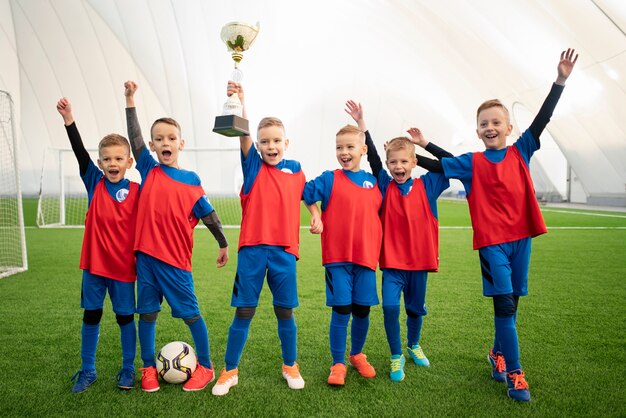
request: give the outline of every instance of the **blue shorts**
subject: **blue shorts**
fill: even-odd
[[[238,254],[237,270],[234,283],[231,301],[231,307],[254,307],[258,305],[259,298],[266,275],[269,288],[273,296],[273,305],[282,308],[294,308],[298,306],[298,302],[296,271],[296,259],[295,255],[285,252],[283,247],[261,245],[241,247]]]
[[[404,292],[404,301],[405,309],[411,312],[422,316],[427,314],[425,303],[426,290],[428,271],[413,271],[393,269],[383,269],[382,278],[382,291],[383,307],[400,305],[400,301],[401,293]]]
[[[131,315],[135,313],[135,282],[124,282],[92,274],[88,271],[84,269],[83,273],[81,293],[81,308],[88,310],[102,309],[107,291],[108,291],[114,313],[121,315]]]
[[[176,318],[188,319],[200,315],[200,311],[194,289],[193,279],[191,272],[180,269],[144,253],[137,251],[136,258],[137,280],[137,313],[144,314],[160,311],[163,298],[164,296],[171,308],[172,316]]]
[[[528,294],[528,273],[531,250],[531,238],[525,238],[520,240],[484,247],[479,249],[479,254],[482,274],[483,290],[483,296],[489,296],[511,294],[519,296],[524,296]]]
[[[366,267],[359,265],[350,263],[325,266],[326,290],[326,306],[345,306],[355,304],[366,306],[373,306],[379,303],[376,286],[376,272]]]

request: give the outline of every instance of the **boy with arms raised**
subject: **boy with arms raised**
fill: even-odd
[[[346,125],[336,133],[336,157],[342,169],[325,172],[306,184],[303,196],[307,205],[321,201],[323,229],[322,236],[322,261],[325,268],[326,286],[326,305],[332,307],[330,326],[330,347],[333,363],[327,383],[334,386],[344,386],[346,374],[345,355],[348,324],[352,315],[350,362],[360,375],[366,378],[373,378],[377,373],[362,352],[369,328],[370,307],[379,304],[376,286],[376,272],[382,237],[381,221],[378,215],[382,200],[381,192],[376,186],[376,177],[360,169],[360,160],[367,150],[363,131],[352,125]]]
[[[138,330],[143,364],[142,373],[142,389],[150,393],[159,390],[155,359],[156,320],[164,296],[172,310],[172,316],[183,319],[189,328],[194,342],[199,364],[189,380],[182,386],[185,391],[203,390],[215,378],[210,356],[208,330],[200,311],[194,289],[191,267],[194,228],[200,218],[214,236],[220,248],[216,262],[219,269],[228,262],[228,246],[219,218],[207,198],[196,173],[179,168],[178,161],[179,152],[184,148],[184,141],[180,136],[180,127],[175,120],[168,118],[156,119],[151,128],[150,150],[156,153],[158,161],[153,158],[145,145],[139,125],[133,96],[137,89],[136,83],[129,81],[124,84],[125,90],[127,123],[132,150],[137,162],[137,168],[142,177],[142,191],[138,212],[137,231],[134,248],[137,258],[137,310],[140,315]]]
[[[516,321],[519,298],[528,294],[528,272],[531,248],[531,238],[547,232],[535,195],[529,168],[530,158],[540,146],[539,137],[549,121],[564,88],[564,84],[571,73],[578,57],[573,48],[562,52],[558,66],[558,76],[549,94],[531,125],[512,146],[506,146],[506,139],[512,131],[508,110],[497,100],[489,100],[480,105],[477,111],[477,134],[487,148],[484,152],[464,154],[453,158],[443,158],[440,162],[430,160],[429,165],[433,171],[442,171],[446,177],[460,179],[465,188],[474,232],[473,247],[479,251],[484,295],[492,298],[494,307],[495,339],[488,358],[492,368],[492,376],[496,381],[506,382],[508,396],[517,401],[530,401],[529,387],[520,363],[519,348]]]
[[[346,110],[365,133],[369,162],[383,198],[381,217],[383,229],[383,240],[379,263],[382,271],[382,289],[384,325],[391,354],[390,379],[397,383],[405,378],[404,366],[405,360],[402,350],[399,319],[401,294],[404,293],[404,304],[407,317],[407,352],[417,365],[426,367],[430,364],[419,344],[423,318],[427,314],[425,299],[428,271],[437,272],[439,263],[438,239],[437,199],[450,183],[442,174],[430,173],[414,179],[411,174],[417,163],[414,143],[420,143],[425,147],[427,142],[418,128],[408,129],[411,139],[404,137],[394,138],[386,144],[386,164],[391,175],[384,170],[373,141],[366,127],[361,104],[349,100],[346,104]],[[451,157],[450,153],[440,150],[438,157],[446,156]]]
[[[291,389],[302,389],[305,383],[300,374],[297,358],[297,328],[292,310],[298,306],[296,262],[299,258],[300,209],[305,177],[299,162],[282,158],[289,144],[283,123],[277,118],[267,117],[260,121],[257,132],[256,150],[250,136],[240,136],[241,158],[244,180],[240,194],[242,209],[242,221],[239,242],[237,269],[231,302],[236,311],[229,330],[225,358],[225,366],[212,390],[213,394],[219,396],[227,394],[232,386],[238,385],[238,365],[245,345],[252,320],[255,314],[265,277],[273,296],[274,311],[278,322],[278,332],[283,356],[282,375]],[[320,233],[322,226],[317,206],[313,204],[308,207],[311,212],[311,233]],[[244,89],[240,83],[228,82],[227,95],[237,94],[243,105],[244,101]],[[246,117],[245,104],[242,116]]]
[[[128,390],[134,387],[134,362],[136,351],[136,331],[134,319],[135,307],[135,258],[132,250],[139,197],[139,185],[124,178],[126,170],[132,166],[133,159],[130,154],[130,147],[127,139],[117,134],[109,134],[101,140],[98,147],[99,151],[98,166],[94,164],[84,146],[73,117],[71,104],[65,97],[57,102],[57,110],[63,118],[68,137],[79,165],[80,174],[88,194],[88,207],[80,263],[83,274],[81,296],[81,306],[84,310],[81,338],[82,368],[72,379],[76,381],[71,391],[77,393],[84,392],[97,378],[95,361],[104,300],[108,291],[120,330],[122,351],[122,367],[117,377],[119,389]]]

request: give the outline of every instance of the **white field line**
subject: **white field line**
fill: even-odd
[[[604,217],[617,218],[621,218],[625,219],[626,215],[618,214],[605,214],[589,212],[573,211],[564,210],[550,209],[542,209],[542,212],[551,212],[568,214],[579,215],[593,216]]]

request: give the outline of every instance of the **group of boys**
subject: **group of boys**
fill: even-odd
[[[347,371],[345,358],[348,328],[351,319],[349,362],[364,379],[377,375],[363,351],[370,324],[370,307],[377,305],[376,267],[381,267],[384,326],[391,354],[389,379],[398,383],[405,378],[399,319],[402,293],[407,317],[407,353],[418,366],[430,365],[419,343],[425,307],[427,274],[439,270],[437,197],[449,186],[449,178],[460,179],[466,190],[474,234],[474,248],[479,250],[484,295],[494,298],[495,341],[488,355],[493,379],[507,383],[507,395],[518,401],[530,401],[530,393],[519,359],[516,318],[519,297],[527,294],[527,278],[531,237],[547,232],[533,190],[528,166],[531,156],[540,147],[539,136],[547,124],[578,56],[570,49],[561,53],[557,79],[533,123],[512,146],[505,145],[512,128],[507,110],[497,99],[484,102],[477,111],[477,133],[487,150],[456,157],[426,140],[418,128],[408,129],[409,137],[394,138],[385,145],[387,173],[365,123],[362,106],[350,99],[345,110],[358,125],[345,125],[336,135],[336,157],[340,167],[307,182],[299,162],[282,158],[289,144],[282,121],[270,116],[258,124],[256,145],[250,136],[240,136],[241,160],[244,180],[240,194],[242,210],[237,269],[230,303],[236,309],[228,333],[224,366],[211,393],[224,396],[239,381],[238,366],[266,277],[271,292],[283,359],[282,374],[291,390],[305,387],[297,361],[297,328],[292,310],[298,306],[296,263],[299,257],[300,205],[303,200],[311,214],[311,233],[321,234],[322,261],[325,271],[326,305],[331,307],[329,337],[332,360],[328,385],[344,386]],[[118,135],[106,135],[99,144],[98,167],[93,163],[85,149],[73,119],[71,104],[63,97],[56,106],[62,116],[89,196],[80,266],[83,271],[81,306],[84,310],[81,346],[82,367],[76,374],[73,392],[83,392],[96,380],[95,357],[104,298],[108,290],[120,329],[123,363],[117,378],[120,389],[132,389],[135,380],[134,361],[138,334],[143,364],[141,386],[147,393],[160,390],[155,361],[156,321],[164,296],[171,308],[173,317],[182,318],[190,330],[198,356],[198,367],[182,388],[186,391],[203,390],[215,377],[210,355],[208,332],[195,295],[191,267],[193,230],[201,219],[219,244],[217,268],[228,262],[228,245],[219,217],[205,195],[198,174],[179,168],[178,157],[184,146],[178,123],[170,118],[156,119],[150,130],[149,150],[143,140],[134,102],[137,85],[131,81],[124,83],[129,141]],[[131,149],[142,179],[141,186],[124,178],[125,171],[132,166]],[[240,83],[228,82],[227,95],[237,94],[246,113],[244,91]],[[415,154],[415,143],[436,156],[434,160]],[[410,176],[417,164],[430,171],[417,179]],[[360,161],[366,154],[373,173],[360,169]],[[133,314],[140,314],[136,330]],[[267,222],[277,216],[282,222]]]

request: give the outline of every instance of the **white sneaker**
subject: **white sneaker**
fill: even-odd
[[[230,388],[238,384],[238,368],[228,371],[224,368],[220,371],[220,375],[218,379],[216,384],[212,387],[212,394],[217,396],[221,396],[225,395],[229,392]]]
[[[289,388],[294,389],[301,389],[305,387],[305,383],[299,372],[299,366],[295,361],[293,366],[288,366],[284,364],[282,366],[282,374],[283,378],[287,381]]]

